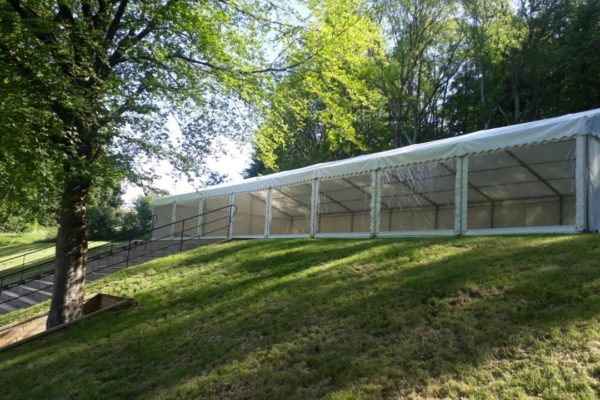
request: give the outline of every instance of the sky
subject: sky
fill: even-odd
[[[209,169],[228,176],[228,182],[238,182],[243,180],[242,172],[250,165],[252,148],[251,143],[239,143],[229,139],[223,138],[225,152],[222,154],[216,154],[207,159],[207,165]],[[193,183],[188,182],[185,177],[178,178],[174,176],[173,169],[169,163],[165,161],[161,161],[152,166],[154,171],[159,175],[159,179],[154,182],[154,186],[159,189],[167,190],[171,194],[182,194],[196,191],[199,187],[195,187]],[[143,194],[142,189],[136,186],[128,185],[123,197],[126,206],[130,206],[135,198]],[[170,118],[167,124],[172,139],[174,140],[182,134],[177,123],[174,118]]]

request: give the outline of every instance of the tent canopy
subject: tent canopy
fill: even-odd
[[[558,141],[581,135],[587,135],[600,138],[600,109],[532,122],[486,130],[449,138],[351,158],[343,160],[324,163],[256,178],[247,179],[239,183],[218,185],[191,193],[160,198],[155,201],[155,205],[161,205],[230,194],[256,191],[309,182],[314,179],[329,179],[367,173],[371,171],[451,159],[464,156],[509,149],[520,146]],[[506,175],[531,175],[538,180],[546,175],[557,177],[550,169],[562,167],[549,161],[544,166],[544,156],[554,160],[569,157],[555,154],[539,154],[536,166],[525,170],[518,157],[518,151],[499,153],[491,166],[486,160],[487,168],[502,168]],[[539,184],[539,191],[552,191],[551,186],[557,192],[568,192],[567,188],[561,188],[561,181]],[[487,194],[484,190],[477,195],[502,199],[501,184],[498,180],[494,193],[490,188]],[[474,163],[471,168],[474,171],[483,170],[477,175],[473,175],[473,179],[488,182],[490,178],[485,176],[485,168]],[[353,185],[348,184],[346,189],[360,194],[359,190]],[[438,171],[435,175],[444,175],[445,171]],[[496,174],[495,179],[503,179],[502,175]],[[283,197],[278,197],[278,201],[287,202]],[[557,147],[556,152],[564,151],[564,148]],[[389,179],[394,178],[392,174],[388,174]],[[362,209],[364,204],[356,205]],[[450,169],[448,175],[454,174]]]

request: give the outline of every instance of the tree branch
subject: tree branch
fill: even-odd
[[[267,68],[251,70],[229,69],[216,65],[210,62],[196,59],[180,54],[167,55],[167,58],[174,59],[180,59],[194,65],[197,65],[207,67],[216,70],[234,74],[247,75],[266,73],[285,72],[292,70],[312,59],[314,55],[311,55],[300,61],[281,67],[267,67]]]
[[[116,11],[115,15],[109,25],[104,39],[108,42],[112,42],[118,30],[120,23],[128,5],[128,0],[121,0]]]

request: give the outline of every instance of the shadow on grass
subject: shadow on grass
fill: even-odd
[[[106,287],[118,280],[153,279],[150,287],[141,286],[135,295],[142,304],[136,309],[121,311],[96,320],[89,320],[53,336],[0,355],[0,392],[11,398],[49,397],[316,398],[331,396],[389,398],[422,392],[430,379],[458,377],[485,363],[491,356],[499,357],[532,340],[550,340],[553,332],[595,318],[600,312],[599,238],[594,236],[562,237],[558,236],[524,240],[519,238],[376,240],[285,240],[237,242],[208,247],[177,256],[170,267],[154,261],[107,280]],[[453,396],[440,390],[436,397]]]

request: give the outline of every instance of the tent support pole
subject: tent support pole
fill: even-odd
[[[173,239],[174,239],[175,229],[176,215],[176,210],[177,204],[176,200],[174,200],[172,210],[171,223],[172,223],[171,227],[170,231],[171,230],[170,234],[172,238]]]
[[[371,189],[370,220],[370,236],[375,237],[379,234],[380,224],[381,196],[381,175],[382,173],[380,169],[371,172]]]
[[[233,217],[234,194],[232,192],[229,196],[229,222],[227,234],[227,239],[231,239],[233,235],[233,226],[234,222]]]
[[[319,182],[317,178],[312,181],[311,203],[310,212],[310,236],[315,237],[317,230],[317,208],[319,188]]]
[[[587,229],[587,195],[586,197],[587,187],[587,136],[583,135],[578,135],[576,138],[576,167],[575,171],[576,211],[576,230],[579,232],[585,232]]]
[[[468,157],[464,156],[456,160],[455,194],[455,214],[454,227],[455,235],[462,235],[465,233],[467,225],[468,179]]]
[[[266,207],[265,212],[264,233],[264,238],[269,238],[270,234],[270,226],[272,217],[271,216],[272,210],[271,212],[272,198],[272,188],[269,188],[267,192],[267,199],[265,207]]]
[[[202,215],[203,211],[203,199],[201,196],[199,199],[198,216],[199,214],[198,220],[198,222],[197,235],[199,239],[202,235],[202,230],[203,219]]]
[[[559,216],[558,214],[559,225],[563,225],[563,220],[564,202],[564,198],[565,197],[561,196],[559,198]]]
[[[155,216],[157,222],[158,218],[155,214],[155,212],[156,208],[154,204],[152,204],[151,213],[151,226],[150,228],[152,232],[153,232],[151,237],[149,238],[152,239],[153,239],[154,234]]]

